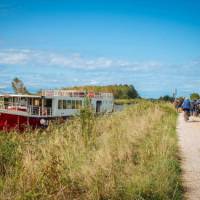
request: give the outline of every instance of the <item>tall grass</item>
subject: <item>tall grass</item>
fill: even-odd
[[[135,99],[115,99],[114,102],[116,105],[123,105],[130,104],[128,105],[133,104],[142,103],[140,102],[144,100],[137,98],[133,98]]]
[[[31,132],[20,134],[14,132],[7,135],[2,133],[0,141],[0,158],[5,157],[3,163],[0,164],[0,169],[4,169],[0,174],[0,199],[76,199],[101,200],[112,199],[137,200],[150,199],[154,200],[158,199],[163,200],[181,199],[180,174],[179,162],[177,158],[176,113],[168,104],[163,105],[144,102],[127,109],[122,112],[114,113],[109,116],[100,116],[95,118],[89,114],[90,121],[82,118],[88,115],[71,120],[64,124],[52,124],[47,130]],[[88,131],[89,126],[92,131]]]

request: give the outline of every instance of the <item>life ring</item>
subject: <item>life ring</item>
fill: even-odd
[[[41,120],[40,118],[40,124],[42,125],[46,125],[47,121],[46,120],[42,118]]]

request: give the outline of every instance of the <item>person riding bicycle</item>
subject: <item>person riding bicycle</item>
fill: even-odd
[[[186,116],[187,114],[187,121],[189,118],[190,114],[191,104],[189,98],[185,98],[182,105],[182,108],[185,114]]]
[[[185,98],[182,104],[182,109],[185,111],[190,112],[191,106],[190,100],[187,98]]]

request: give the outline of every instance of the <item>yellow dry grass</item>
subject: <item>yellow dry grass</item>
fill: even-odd
[[[0,141],[7,141],[16,144],[13,148],[9,149],[14,157],[15,163],[8,166],[9,170],[4,174],[0,176],[0,199],[86,199],[90,200],[119,199],[136,199],[140,200],[145,199],[181,199],[180,188],[180,172],[179,163],[177,157],[177,143],[175,127],[176,125],[176,114],[169,104],[162,105],[148,102],[142,102],[121,112],[115,113],[108,116],[101,116],[94,118],[88,119],[87,123],[90,123],[91,135],[87,135],[83,134],[83,125],[79,117],[60,125],[52,124],[47,130],[43,131],[28,132],[23,134],[11,133],[7,136],[3,135]],[[9,161],[4,165],[9,165]]]

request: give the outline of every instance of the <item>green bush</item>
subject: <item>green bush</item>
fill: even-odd
[[[196,100],[200,99],[200,95],[197,93],[192,93],[190,96],[191,101],[192,100]]]
[[[79,86],[67,88],[62,88],[65,89],[69,89],[69,90],[73,89],[78,90],[82,90],[90,92],[109,92],[113,93],[115,99],[126,99],[139,98],[139,95],[137,91],[133,85],[129,85],[125,84],[126,85],[119,84],[121,85],[116,85],[98,86]]]

